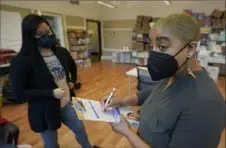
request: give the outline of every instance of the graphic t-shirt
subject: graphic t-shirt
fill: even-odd
[[[43,57],[44,60],[49,70],[54,78],[55,82],[59,88],[62,88],[66,90],[65,94],[64,95],[62,99],[61,97],[61,107],[62,107],[68,103],[70,99],[70,93],[66,78],[66,75],[64,70],[61,64],[55,55],[50,55],[52,56],[47,56]]]

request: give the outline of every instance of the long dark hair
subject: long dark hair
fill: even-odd
[[[50,28],[53,33],[54,37],[55,36],[54,32],[53,32],[51,27],[47,20],[42,17],[38,15],[33,14],[29,14],[23,19],[22,24],[22,45],[21,49],[19,53],[20,55],[29,56],[34,56],[38,54],[39,54],[37,48],[35,36],[38,26],[42,23],[46,23]]]

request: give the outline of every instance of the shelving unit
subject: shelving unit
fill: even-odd
[[[206,69],[209,73],[212,78],[216,81],[219,73],[219,75],[226,75],[225,58],[226,58],[225,39],[225,23],[224,23],[226,19],[226,11],[221,11],[216,9],[212,12],[211,16],[207,15],[204,14],[206,13],[200,13],[192,12],[192,10],[184,10],[184,14],[185,13],[192,16],[192,17],[196,19],[200,26],[200,46],[197,52],[197,59],[203,67],[207,68]]]
[[[84,67],[89,67],[91,65],[91,61],[90,56],[91,56],[90,52],[92,47],[91,46],[91,41],[90,43],[91,38],[90,38],[91,36],[87,31],[79,29],[68,29],[68,33],[67,34],[68,36],[69,50],[72,56],[76,63],[82,65]]]
[[[153,18],[149,16],[137,16],[137,20],[135,26],[134,30],[133,28],[133,33],[131,38],[132,40],[132,49],[128,51],[119,51],[112,54],[112,62],[119,63],[124,63],[133,64],[141,66],[145,66],[147,65],[147,61],[149,54],[150,44],[149,33],[150,29],[156,20],[160,18]]]
[[[199,59],[204,56],[209,57],[205,59],[209,61],[204,63],[207,63],[203,65],[214,66],[219,68],[219,74],[222,75],[226,75],[226,69],[225,64],[226,64],[225,60],[226,56],[226,52],[225,41],[226,41],[225,36],[225,28],[218,28],[212,27],[214,28],[206,28],[200,30],[210,30],[208,31],[201,32],[201,45],[198,57],[198,59]]]
[[[134,64],[138,65],[143,66],[147,64],[148,53],[149,47],[149,33],[148,33],[144,31],[142,32],[143,31],[136,32],[136,30],[135,28],[132,38],[132,49],[133,51],[131,56],[132,60],[132,64]]]

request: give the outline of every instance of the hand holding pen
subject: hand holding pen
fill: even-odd
[[[121,103],[119,102],[122,102],[118,99],[114,98],[115,87],[110,94],[111,95],[107,96],[102,99],[101,100],[101,106],[103,111],[107,111],[105,110],[111,107],[119,107]]]

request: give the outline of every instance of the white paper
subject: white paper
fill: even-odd
[[[83,116],[85,120],[97,121],[108,122],[113,122],[111,123],[119,122],[120,120],[120,114],[124,115],[124,118],[125,116],[127,120],[132,126],[137,127],[139,126],[139,121],[133,120],[130,119],[126,117],[128,114],[129,113],[133,113],[131,107],[120,107],[117,113],[117,109],[115,108],[110,108],[105,111],[102,110],[101,105],[99,101],[90,100],[86,99],[76,98],[78,100],[82,101],[83,104],[86,111],[82,111]],[[72,106],[76,109],[74,110],[81,112],[80,110],[77,110],[75,106]],[[95,113],[96,112],[98,116],[98,118]],[[94,110],[92,108],[93,105]],[[90,104],[91,102],[92,106]],[[93,111],[95,110],[95,112]]]
[[[5,49],[11,49],[17,52],[19,52],[21,48],[22,41],[21,30],[21,25],[22,19],[21,15],[17,12],[0,11],[0,16],[1,14],[0,21],[0,48]]]
[[[83,112],[83,117],[84,115],[85,120],[100,121],[109,122],[117,122],[117,118],[114,117],[116,116],[114,116],[112,108],[110,108],[106,111],[104,112],[101,107],[101,105],[99,101],[90,100],[78,98],[76,99],[81,100],[86,110],[87,111]],[[92,106],[93,106],[94,109],[92,109]],[[92,105],[91,107],[90,102]],[[97,113],[98,117],[96,116]],[[96,111],[96,114],[95,113]]]

